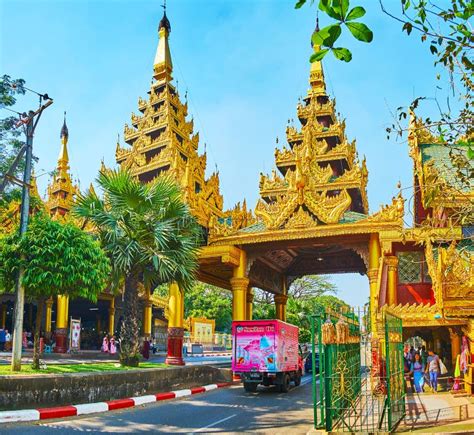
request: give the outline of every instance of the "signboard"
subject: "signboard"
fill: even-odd
[[[213,343],[213,338],[215,323],[215,321],[203,318],[191,318],[191,333],[193,342],[198,343],[209,344]]]
[[[75,319],[71,318],[70,321],[70,343],[69,347],[70,351],[79,351],[80,349],[80,344],[81,324],[81,320],[79,319]]]

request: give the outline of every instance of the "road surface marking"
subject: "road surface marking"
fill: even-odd
[[[234,414],[227,417],[210,424],[199,429],[191,433],[197,433],[201,432],[205,429],[213,427],[236,416],[238,415],[236,414]]]

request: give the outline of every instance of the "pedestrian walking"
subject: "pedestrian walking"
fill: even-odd
[[[428,354],[426,372],[430,373],[429,374],[429,379],[432,390],[436,393],[438,388],[438,376],[440,372],[440,361],[439,356],[435,354],[432,350],[429,350]]]
[[[424,367],[422,363],[421,358],[419,353],[415,353],[414,360],[411,365],[411,373],[413,376],[413,382],[416,392],[419,393],[423,392],[424,380]]]
[[[107,335],[105,335],[103,339],[102,344],[101,351],[105,353],[108,353],[109,351],[109,341]]]
[[[142,355],[144,359],[148,360],[150,356],[150,343],[146,337],[145,339],[142,348]]]
[[[12,347],[11,343],[12,341],[12,337],[8,330],[5,330],[5,350],[7,351],[11,351]]]
[[[4,329],[2,328],[0,328],[0,350],[1,352],[5,351],[6,333]]]
[[[117,351],[117,348],[115,338],[113,335],[110,339],[109,346],[109,350],[111,355],[115,355]]]

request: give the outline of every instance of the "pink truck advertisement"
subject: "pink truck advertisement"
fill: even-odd
[[[264,372],[280,372],[298,370],[298,329],[297,327],[278,320],[257,320],[255,321],[237,321],[232,324],[233,346],[232,371],[237,372],[249,372],[253,371]]]

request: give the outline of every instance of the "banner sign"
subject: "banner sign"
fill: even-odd
[[[72,319],[71,317],[70,326],[70,350],[76,350],[76,351],[80,350],[80,342],[81,324],[81,320],[79,319]]]

